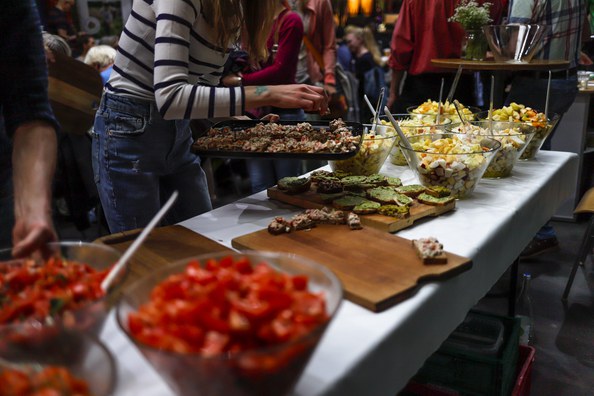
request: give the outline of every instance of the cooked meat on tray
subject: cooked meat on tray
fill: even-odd
[[[194,148],[198,150],[234,151],[279,153],[283,152],[300,153],[346,153],[356,151],[361,136],[355,136],[340,118],[330,122],[328,128],[315,128],[310,124],[305,122],[294,125],[285,125],[274,123],[259,123],[255,126],[240,130],[236,130],[230,127],[211,128],[206,135],[197,139],[194,144]]]

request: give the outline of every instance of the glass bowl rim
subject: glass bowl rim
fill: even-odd
[[[237,252],[228,252],[208,253],[189,257],[172,262],[138,279],[125,289],[117,304],[115,315],[118,326],[138,348],[160,353],[167,356],[210,361],[229,361],[248,356],[268,354],[299,344],[323,334],[324,329],[331,323],[342,303],[344,296],[342,284],[336,275],[326,267],[309,258],[292,253],[268,251],[255,251],[248,250]],[[131,334],[127,325],[122,322],[121,313],[124,303],[131,305],[125,300],[131,292],[163,274],[172,270],[182,269],[192,260],[202,261],[208,259],[230,256],[248,256],[273,257],[282,256],[293,259],[297,258],[306,264],[306,266],[321,271],[330,281],[337,291],[336,300],[336,306],[328,312],[328,320],[312,328],[310,332],[290,341],[255,349],[251,349],[237,352],[226,352],[216,355],[208,356],[198,353],[181,353],[157,348],[139,341]],[[274,270],[278,271],[274,266]]]
[[[434,124],[425,124],[405,125],[404,127],[408,128],[413,127],[411,128],[420,127],[444,127],[453,123],[451,119],[445,116],[444,115],[443,119],[446,123]],[[426,114],[418,113],[394,113],[390,114],[398,121],[398,117],[405,117],[418,116],[422,117],[429,116],[437,116],[437,114],[430,113]],[[380,120],[387,120],[388,117],[385,114],[379,117]],[[383,124],[388,127],[393,128],[391,124]]]
[[[484,136],[483,139],[487,139],[494,142],[494,148],[490,148],[486,151],[483,150],[474,152],[454,153],[435,153],[429,152],[425,150],[419,150],[411,149],[407,147],[401,142],[398,143],[400,148],[405,150],[409,152],[414,152],[424,154],[442,155],[445,156],[451,155],[455,156],[466,155],[472,155],[493,153],[501,148],[501,143],[495,139],[489,137],[485,135],[470,135],[461,133],[449,132],[444,133],[426,134],[410,136],[409,138],[419,139],[440,135],[447,135],[470,136]]]
[[[490,136],[501,137],[523,135],[529,136],[536,133],[536,127],[525,122],[509,121],[501,121],[493,120],[494,123],[515,125],[519,124],[529,128],[531,130],[520,130],[514,133],[507,134],[503,133],[490,133],[487,131],[475,134],[470,134],[477,136],[484,136],[488,137]],[[456,127],[462,124],[461,122],[457,122],[446,127],[446,133],[461,134],[468,134],[464,132],[458,132],[451,129]],[[478,120],[469,121],[469,123],[473,125],[490,123],[490,121],[486,119]]]
[[[102,296],[96,299],[82,305],[77,308],[70,311],[76,314],[92,307],[106,302],[120,290],[129,272],[129,264],[117,275],[122,279],[118,282],[113,283],[111,288]],[[48,246],[61,248],[64,247],[90,247],[94,249],[98,249],[115,254],[118,260],[122,256],[121,252],[110,246],[104,244],[80,241],[61,241],[57,242],[51,242],[47,243]],[[0,324],[0,329],[22,325],[26,323],[31,324],[39,324],[45,326],[54,326],[58,323],[45,323],[37,319],[31,319],[20,322],[13,322]],[[0,250],[0,255],[6,253],[10,253],[12,248],[4,248]],[[61,324],[62,316],[49,316]],[[18,258],[3,262],[6,263],[13,261],[17,262],[21,260],[27,260],[27,258]],[[88,265],[94,269],[97,269],[92,265],[83,262],[79,263]],[[0,260],[0,265],[4,263]],[[107,265],[104,269],[109,268]],[[78,262],[76,259],[72,261]],[[71,327],[67,326],[72,331]]]

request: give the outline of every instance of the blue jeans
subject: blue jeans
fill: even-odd
[[[252,192],[255,193],[266,189],[275,185],[279,179],[286,177],[297,176],[301,174],[302,164],[302,160],[284,159],[269,160],[265,159],[248,159],[246,163],[250,178]],[[304,110],[287,110],[274,108],[271,112],[279,115],[282,121],[305,121],[305,115]]]
[[[180,193],[178,199],[165,218],[162,224],[174,224],[212,209],[205,174],[200,165],[200,159],[190,151],[192,138],[188,120],[163,120],[154,102],[131,98],[105,93],[95,119],[92,147],[94,177],[104,212],[111,232],[117,232],[146,226],[175,189]]]

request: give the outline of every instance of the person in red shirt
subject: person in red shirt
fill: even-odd
[[[267,38],[267,47],[269,54],[267,62],[261,64],[259,69],[248,72],[244,72],[242,77],[244,86],[276,85],[291,84],[295,83],[299,51],[302,42],[304,31],[303,23],[299,15],[291,10],[287,0],[280,0],[274,24]],[[284,177],[297,176],[301,173],[301,161],[288,159],[267,160],[261,159],[251,159],[246,161],[253,192],[261,191],[276,184],[278,180]],[[305,121],[305,112],[301,109],[288,109],[273,107],[258,110],[258,115],[263,116],[269,113],[277,114],[284,121]]]
[[[431,59],[440,58],[461,58],[461,43],[465,32],[458,23],[448,22],[459,2],[458,0],[445,0],[441,1],[427,0],[404,0],[394,30],[391,43],[391,53],[388,63],[393,72],[388,101],[388,105],[394,113],[405,113],[407,107],[419,105],[428,99],[438,100],[441,83],[441,78],[445,79],[444,95],[446,95],[453,81],[454,73],[450,70],[439,69],[431,65]],[[462,74],[455,96],[461,103],[468,105],[474,103],[472,74]],[[503,7],[499,1],[491,0],[491,16],[494,21],[499,21]],[[406,71],[407,75],[400,95],[398,90]],[[483,4],[483,0],[477,2]]]

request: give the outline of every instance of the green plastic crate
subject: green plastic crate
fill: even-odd
[[[433,355],[428,358],[424,365],[415,376],[414,380],[421,383],[427,383],[441,385],[459,392],[463,395],[471,395],[506,396],[511,394],[514,383],[519,351],[518,347],[520,325],[519,320],[513,318],[475,311],[471,311],[472,315],[491,321],[495,319],[502,323],[504,329],[503,342],[500,347],[498,353],[487,353],[467,347],[463,348],[454,348],[455,343],[445,342]]]

